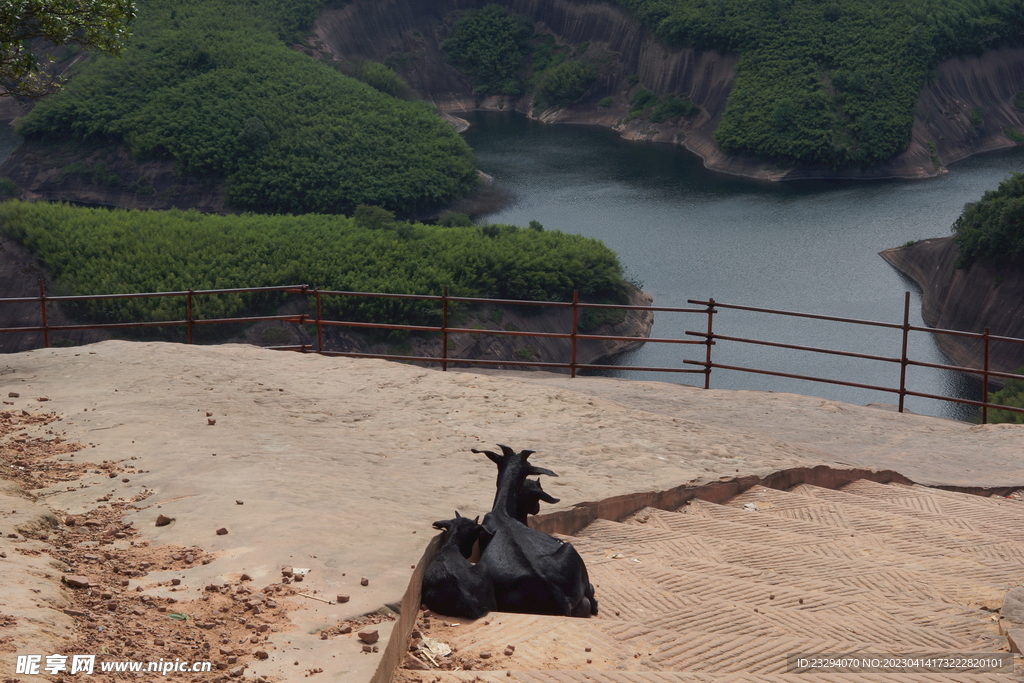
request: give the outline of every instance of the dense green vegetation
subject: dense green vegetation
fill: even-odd
[[[1013,373],[1022,375],[1022,379],[1008,381],[1001,390],[990,395],[988,401],[996,404],[1019,408],[1024,408],[1024,366],[1013,371]],[[1024,413],[1001,410],[988,410],[988,423],[1005,423],[1024,424]]]
[[[1024,0],[1015,0],[842,0],[617,0],[668,43],[740,53],[734,85],[715,139],[725,152],[750,154],[787,163],[816,163],[834,168],[879,164],[904,150],[909,141],[913,118],[912,109],[930,71],[946,57],[976,53],[1003,44],[1021,41],[1024,25]]]
[[[977,260],[1004,266],[1024,264],[1024,173],[1014,173],[1003,181],[996,190],[986,192],[978,202],[967,204],[963,212],[953,225],[952,230],[960,251],[957,263],[957,268],[966,268]]]
[[[45,265],[62,294],[120,293],[303,284],[336,290],[401,293],[438,294],[446,284],[453,295],[542,300],[569,300],[576,289],[585,301],[625,303],[627,288],[617,256],[596,239],[544,230],[538,222],[525,230],[507,225],[445,227],[397,222],[391,213],[378,207],[360,207],[353,218],[310,214],[301,216],[235,215],[224,216],[174,210],[165,212],[94,209],[13,200],[0,204],[0,230],[26,246]],[[434,325],[438,319],[437,306],[418,302],[372,299],[348,300],[332,297],[325,299],[327,316]],[[181,298],[92,301],[81,313],[99,321],[172,320],[184,317]],[[257,294],[197,298],[197,315],[206,318],[269,310],[281,298]]]
[[[480,9],[466,11],[454,25],[451,37],[442,44],[449,61],[469,76],[478,95],[500,95],[517,96],[534,93],[534,108],[565,107],[577,100],[592,86],[598,75],[596,66],[584,57],[590,44],[584,43],[571,50],[568,46],[558,45],[551,34],[537,34],[528,20],[511,14],[501,5],[489,4]]]
[[[143,0],[130,44],[122,59],[100,58],[87,65],[61,94],[41,103],[24,120],[19,131],[28,138],[124,143],[137,159],[173,159],[182,174],[226,178],[229,203],[239,208],[276,213],[293,212],[349,213],[359,204],[376,205],[400,212],[412,212],[465,194],[475,183],[475,165],[466,143],[425,104],[400,101],[288,48],[282,39],[292,39],[313,19],[323,0]],[[363,67],[362,78],[385,91],[403,86],[381,65]]]
[[[546,109],[552,107],[565,107],[577,100],[588,90],[597,78],[597,72],[593,65],[586,62],[573,61],[562,63],[548,70],[541,78],[534,97],[534,106],[539,109]]]
[[[442,45],[451,63],[470,76],[478,95],[521,95],[523,91],[521,72],[523,58],[532,51],[530,41],[534,33],[533,27],[527,20],[512,15],[499,5],[489,4],[481,9],[467,11],[454,26],[452,34]]]

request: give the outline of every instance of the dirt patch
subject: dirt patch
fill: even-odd
[[[271,635],[289,627],[287,612],[295,604],[289,599],[299,592],[288,578],[257,588],[245,573],[230,581],[209,583],[201,586],[186,585],[181,578],[166,578],[167,574],[212,562],[215,556],[196,546],[156,545],[138,539],[139,531],[123,518],[152,493],[145,489],[131,498],[112,500],[111,493],[98,497],[96,508],[74,516],[57,511],[53,526],[18,527],[21,534],[7,534],[14,552],[24,555],[49,555],[65,569],[60,583],[71,607],[62,610],[75,620],[74,639],[59,652],[68,659],[46,673],[46,659],[40,661],[40,671],[59,682],[68,674],[74,655],[96,655],[94,673],[96,681],[115,681],[154,674],[149,665],[185,667],[172,670],[195,681],[225,681],[242,675],[248,662],[269,657]],[[86,474],[106,473],[124,483],[140,471],[128,461],[78,462],[70,460],[93,444],[67,442],[55,424],[63,418],[55,413],[0,410],[0,462],[2,477],[29,491],[76,481]],[[0,652],[23,654],[48,654],[23,651],[13,637],[0,632]],[[0,614],[0,629],[17,625],[20,615]],[[162,580],[146,580],[151,572],[161,572]],[[141,671],[134,674],[129,666],[141,662]],[[29,547],[29,539],[47,542]],[[103,671],[104,664],[115,670]]]

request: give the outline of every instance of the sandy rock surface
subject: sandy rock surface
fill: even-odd
[[[57,413],[63,440],[85,444],[74,462],[124,461],[131,466],[110,477],[109,468],[89,471],[75,486],[54,485],[34,491],[60,518],[93,512],[100,498],[113,502],[143,498],[123,521],[133,523],[129,542],[199,548],[213,559],[161,573],[155,566],[145,579],[165,586],[146,591],[169,597],[168,581],[179,578],[174,595],[198,600],[210,583],[238,583],[243,572],[254,587],[281,585],[281,567],[309,570],[286,591],[321,597],[292,596],[291,628],[266,634],[269,657],[250,663],[249,673],[296,681],[321,668],[341,680],[368,680],[381,654],[362,651],[359,616],[398,602],[438,520],[489,510],[494,492],[495,466],[469,450],[502,443],[538,451],[531,460],[560,474],[544,481],[545,489],[562,501],[546,511],[617,495],[808,465],[892,468],[919,482],[995,486],[1024,485],[1020,426],[977,426],[785,394],[704,390],[661,383],[557,376],[541,373],[443,372],[383,361],[328,358],[233,345],[203,346],[110,341],[87,347],[41,350],[2,357],[0,370],[6,409]],[[5,589],[0,612],[24,611],[43,602],[62,610],[61,589],[30,602],[13,602]],[[46,650],[71,627],[64,613],[53,611],[38,630],[47,634]],[[36,581],[51,581],[60,568],[36,569],[17,566]],[[382,653],[393,622],[374,624]],[[6,508],[0,511],[0,532],[14,525]],[[156,526],[159,514],[171,522]]]

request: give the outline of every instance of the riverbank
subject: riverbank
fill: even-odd
[[[459,11],[476,6],[468,0],[394,0],[384,5],[366,0],[354,0],[341,9],[324,9],[314,27],[314,38],[322,49],[339,59],[364,59],[405,64],[400,73],[415,93],[446,112],[515,110],[545,122],[598,125],[617,130],[624,138],[680,145],[699,156],[708,170],[762,180],[929,178],[945,174],[947,165],[972,155],[1018,145],[1006,131],[1024,131],[1024,114],[1012,104],[1017,92],[1024,90],[1024,48],[1004,48],[942,62],[922,91],[915,107],[912,135],[907,150],[880,167],[840,170],[810,166],[793,167],[722,153],[713,140],[731,90],[738,56],[664,45],[620,8],[579,0],[503,0],[499,4],[533,21],[538,32],[553,34],[560,45],[569,45],[608,65],[580,101],[569,108],[532,112],[532,99],[503,97],[477,98],[469,81],[446,61],[441,45]],[[628,90],[637,81],[659,93],[686,93],[702,110],[696,117],[659,124],[639,119],[629,120]],[[613,99],[609,107],[597,106],[604,97]]]
[[[897,270],[913,280],[922,290],[922,317],[931,327],[981,333],[988,327],[992,335],[1024,338],[1024,272],[998,268],[987,263],[977,262],[964,271],[955,267],[959,249],[952,236],[918,241],[910,245],[884,250],[879,254]],[[984,360],[984,347],[981,340],[949,335],[935,335],[936,344],[958,365],[969,367],[982,367]],[[1024,345],[992,341],[990,351],[990,369],[1002,372],[1011,372],[1024,365]],[[992,384],[1001,387],[1003,380],[992,379]]]

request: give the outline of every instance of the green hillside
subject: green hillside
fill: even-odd
[[[537,223],[527,230],[505,225],[450,227],[395,222],[381,209],[358,210],[354,218],[334,215],[218,215],[195,212],[91,209],[67,205],[9,201],[0,203],[0,231],[25,245],[44,264],[62,294],[122,293],[307,284],[326,289],[394,293],[439,294],[446,285],[455,296],[569,301],[576,289],[586,301],[625,303],[628,289],[617,256],[598,240],[544,229]],[[425,324],[438,322],[436,305],[418,302],[366,299],[350,301],[327,298],[326,315]],[[179,298],[92,301],[80,314],[105,322],[181,319],[184,305]],[[197,315],[208,318],[271,310],[281,295],[241,294],[201,298]]]
[[[350,213],[358,204],[375,205],[404,213],[429,208],[466,194],[476,183],[474,159],[466,143],[425,104],[395,99],[289,48],[284,39],[294,39],[312,21],[323,0],[142,0],[124,58],[97,57],[74,76],[66,91],[40,103],[21,123],[20,133],[30,139],[124,143],[136,159],[173,159],[180,174],[226,179],[229,204],[236,208],[275,213]]]
[[[1020,0],[782,0],[617,0],[667,43],[740,54],[734,86],[715,139],[723,150],[788,163],[813,163],[835,168],[880,164],[903,151],[909,143],[915,102],[931,70],[944,58],[979,53],[992,47],[1021,42],[1024,31],[1024,2]]]

